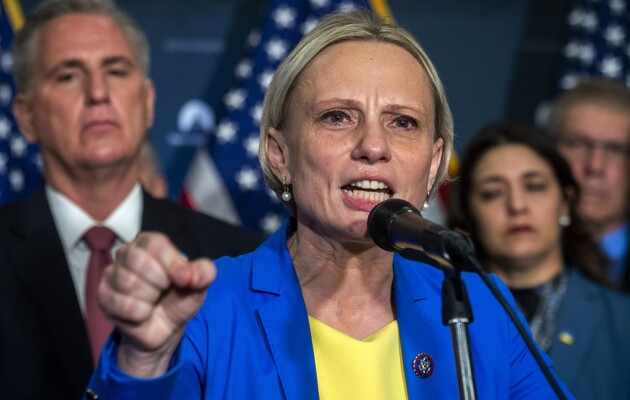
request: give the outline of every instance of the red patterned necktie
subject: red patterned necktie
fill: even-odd
[[[85,322],[88,334],[94,364],[97,363],[100,352],[113,328],[112,324],[106,317],[100,307],[98,297],[98,287],[103,271],[112,261],[111,252],[111,248],[116,238],[115,233],[106,227],[97,226],[90,229],[86,232],[83,238],[85,242],[92,252],[89,260],[86,283],[85,300]]]

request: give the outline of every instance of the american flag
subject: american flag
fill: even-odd
[[[607,77],[623,82],[630,87],[630,3],[626,0],[580,0],[572,9],[568,16],[569,32],[569,37],[564,50],[564,63],[562,75],[558,84],[560,90],[565,90],[573,87],[581,78],[590,77]]]
[[[389,17],[386,3],[382,1],[372,1],[326,0],[271,0],[259,29],[249,34],[247,55],[235,67],[232,87],[223,97],[224,110],[217,110],[219,123],[208,144],[197,151],[184,185],[184,202],[193,207],[215,216],[259,231],[272,232],[277,229],[288,212],[272,192],[266,189],[257,157],[259,144],[259,127],[264,93],[278,66],[303,35],[312,29],[321,17],[332,12],[371,7],[385,17]]]
[[[15,90],[12,77],[12,59],[10,51],[14,32],[23,26],[23,18],[19,2],[15,0],[3,0],[0,4],[0,204],[24,197],[34,192],[42,183],[39,151],[37,145],[29,145],[18,130],[11,110],[11,106]]]

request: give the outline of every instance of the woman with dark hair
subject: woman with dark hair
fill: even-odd
[[[630,399],[630,320],[626,317],[630,305],[630,298],[607,287],[604,272],[607,261],[574,209],[579,197],[579,190],[568,165],[555,149],[553,141],[545,132],[522,126],[497,124],[485,127],[472,140],[462,158],[460,179],[452,198],[448,225],[466,230],[470,233],[480,259],[489,272],[496,273],[509,287],[528,322],[538,345],[549,354],[554,362],[556,372],[578,399]]]

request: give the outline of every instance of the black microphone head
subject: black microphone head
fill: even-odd
[[[402,199],[390,199],[380,203],[372,209],[368,217],[368,229],[373,240],[378,246],[387,251],[394,252],[398,250],[391,245],[389,240],[390,226],[394,216],[402,212],[410,212],[419,213],[419,211],[410,203]]]

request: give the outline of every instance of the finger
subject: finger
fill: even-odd
[[[204,291],[216,278],[216,267],[209,259],[201,258],[190,262],[176,262],[171,267],[171,275],[174,284],[180,288],[187,288],[196,291]]]
[[[216,266],[210,260],[202,258],[194,261],[190,263],[192,274],[190,283],[190,287],[195,290],[205,290],[213,283],[216,278],[217,274]]]
[[[144,249],[162,265],[164,266],[168,266],[176,262],[187,261],[182,252],[174,246],[167,236],[158,232],[141,232],[134,241],[134,245]]]
[[[146,276],[142,276],[131,270],[126,268],[112,268],[110,272],[111,276],[107,275],[108,283],[111,289],[118,293],[132,296],[150,303],[156,303],[168,285],[156,286],[150,279],[148,280]],[[163,280],[166,281],[168,278],[162,269],[160,274],[164,276]]]
[[[155,287],[165,291],[171,284],[171,279],[165,267],[144,248],[132,244],[126,248],[119,261],[121,266],[137,275]]]
[[[126,321],[130,323],[138,324],[143,322],[150,318],[154,309],[154,305],[150,302],[144,300],[133,296],[115,291],[105,280],[102,280],[98,291],[100,304],[107,317],[113,320],[119,320]]]

